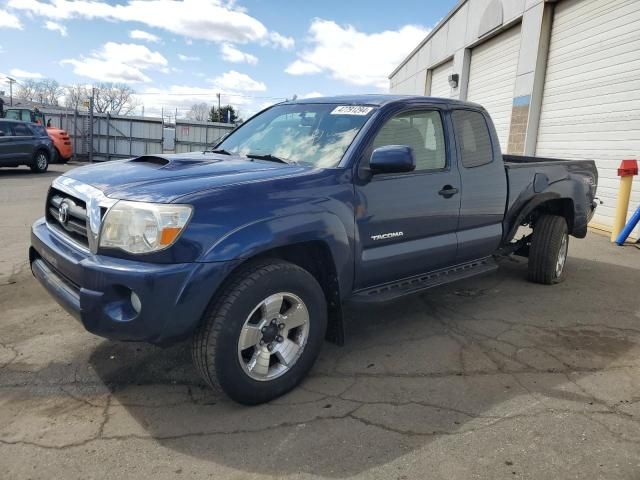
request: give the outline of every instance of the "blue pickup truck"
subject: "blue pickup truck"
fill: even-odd
[[[593,162],[502,156],[492,120],[480,105],[446,99],[384,95],[322,98],[281,103],[264,110],[240,126],[209,151],[186,154],[147,156],[74,169],[55,179],[47,195],[45,214],[32,228],[30,258],[32,272],[53,297],[90,332],[110,339],[150,342],[161,346],[191,338],[193,361],[207,383],[243,404],[266,402],[294,388],[310,370],[325,339],[344,343],[342,308],[346,304],[382,302],[497,269],[495,257],[513,254],[528,256],[528,278],[535,283],[552,284],[564,280],[569,236],[584,238],[596,204],[597,171]]]

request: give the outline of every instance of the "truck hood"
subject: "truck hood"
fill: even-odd
[[[132,159],[108,162],[80,167],[65,173],[65,176],[97,188],[110,198],[166,203],[175,201],[187,195],[241,183],[260,181],[303,174],[312,169],[306,167],[249,159],[245,157],[195,152],[183,154],[144,156]]]

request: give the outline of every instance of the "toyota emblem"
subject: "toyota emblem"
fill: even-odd
[[[59,222],[63,225],[65,225],[68,219],[69,213],[69,204],[65,202],[62,202],[59,208],[58,213],[58,218]]]

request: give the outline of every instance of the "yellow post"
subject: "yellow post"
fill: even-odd
[[[620,184],[611,236],[611,243],[615,241],[625,225],[628,211],[630,197],[632,186],[633,176],[638,174],[638,166],[636,160],[623,160],[618,171],[618,176],[620,176]]]

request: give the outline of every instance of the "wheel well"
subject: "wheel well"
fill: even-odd
[[[569,233],[572,233],[574,224],[574,217],[575,213],[573,200],[568,198],[560,199],[549,200],[537,206],[527,217],[527,223],[534,226],[537,219],[543,214],[550,214],[564,217],[567,223]]]
[[[38,148],[34,153],[34,159],[40,153],[44,153],[46,156],[48,161],[49,159],[50,161],[50,156],[51,156],[48,150],[44,148]]]
[[[327,245],[319,241],[311,241],[274,248],[260,253],[246,260],[234,269],[234,272],[247,263],[262,259],[280,259],[295,264],[309,272],[318,281],[324,292],[327,301],[328,323],[326,339],[339,345],[344,344],[344,332],[342,320],[342,309],[340,297],[338,278],[333,257]]]

